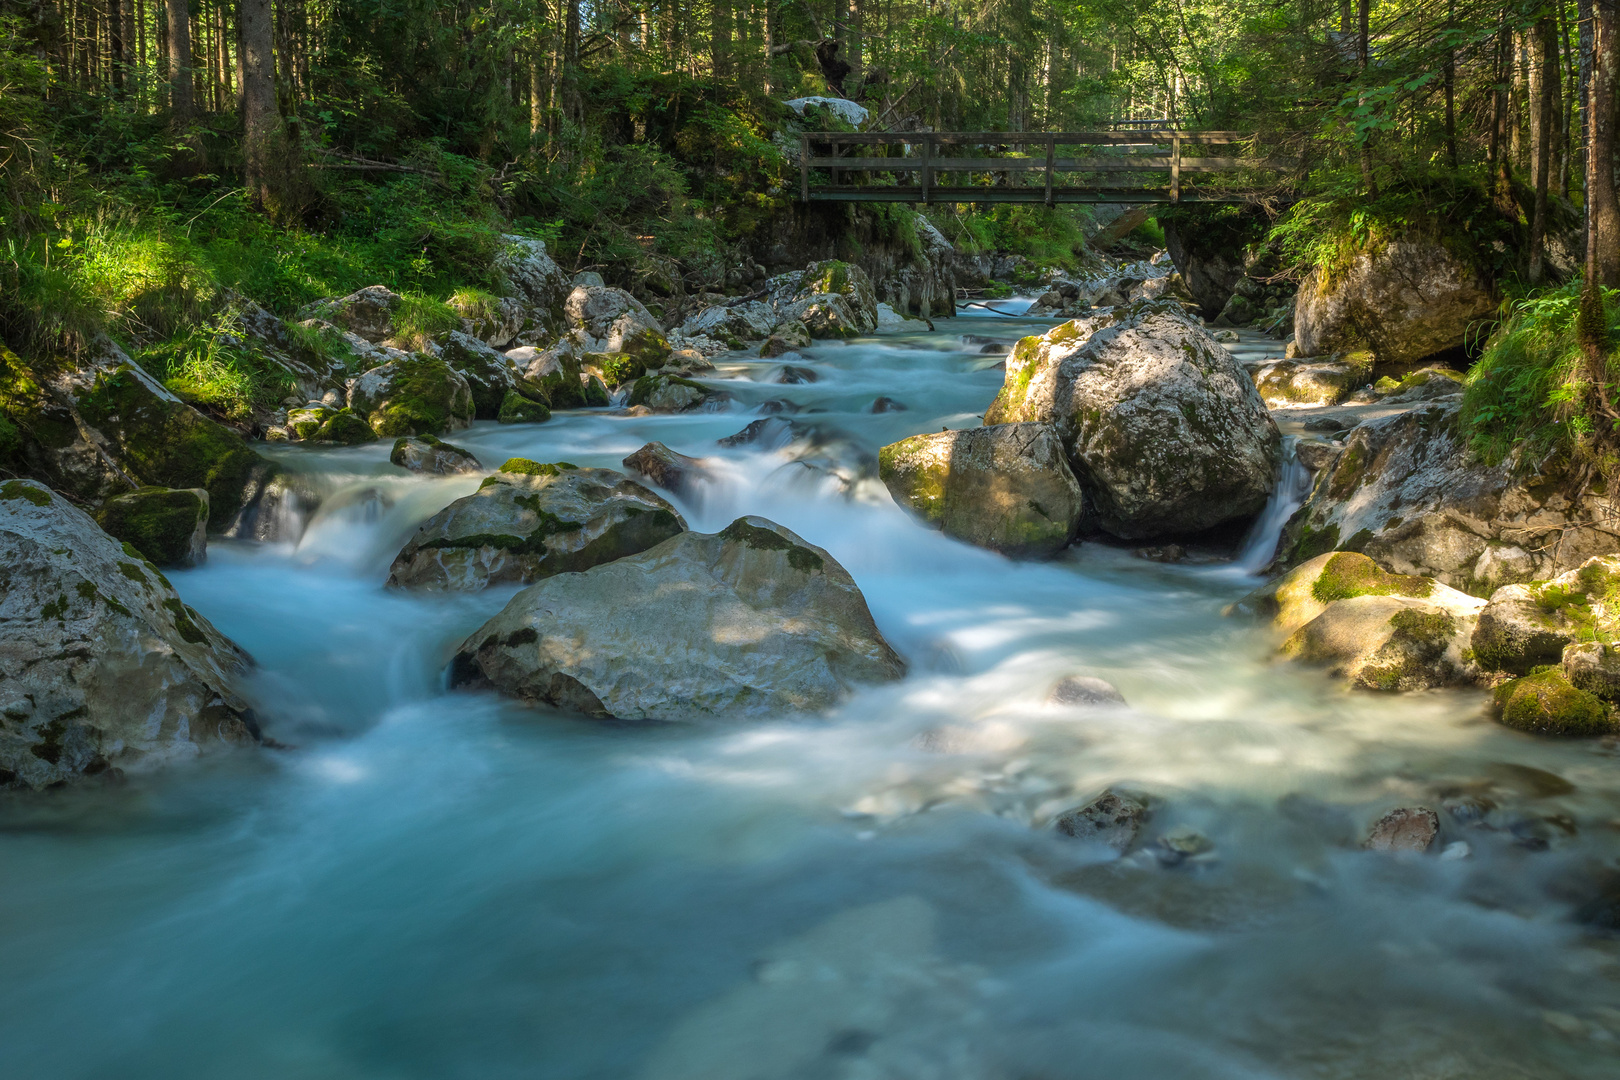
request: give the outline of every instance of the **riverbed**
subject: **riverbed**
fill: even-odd
[[[1474,689],[1388,696],[1349,692],[1320,672],[1276,662],[1270,632],[1224,610],[1258,583],[1257,564],[1163,564],[1090,542],[1049,563],[1016,563],[930,532],[894,506],[871,470],[876,447],[915,433],[976,424],[1002,382],[995,348],[1052,324],[986,313],[939,322],[934,332],[816,345],[799,362],[817,381],[780,384],[780,363],[723,355],[710,382],[734,395],[728,411],[672,416],[561,412],[545,425],[479,425],[450,437],[492,469],[510,456],[611,467],[649,440],[714,460],[715,481],[675,502],[693,528],[713,532],[745,512],[770,517],[830,552],[854,577],[910,673],[901,683],[861,690],[829,716],[682,725],[600,723],[443,687],[454,648],[513,595],[511,588],[449,598],[385,591],[388,563],[421,521],[479,481],[413,477],[387,463],[388,446],[272,451],[326,497],[280,544],[212,542],[205,567],[169,575],[181,595],[257,658],[250,690],[273,747],[0,807],[0,1074],[22,1078],[750,1080],[1322,1077],[1611,1078],[1620,1066],[1620,947],[1575,919],[1620,859],[1620,760],[1612,743],[1534,739],[1496,726]],[[1050,819],[1113,784],[1152,797],[1145,848],[1121,859],[1053,834]],[[1359,850],[1368,825],[1391,807],[1444,804],[1442,840],[1428,856],[1393,857]],[[1098,675],[1120,688],[1128,707],[1063,708],[1045,703],[1053,683],[1068,675]],[[801,425],[750,446],[718,447],[766,407]],[[1153,854],[1157,836],[1196,829],[1214,849],[1179,863]],[[1236,351],[1275,347],[1248,335]],[[873,413],[880,396],[906,408]]]

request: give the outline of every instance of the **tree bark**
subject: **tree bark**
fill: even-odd
[[[1443,69],[1445,114],[1444,119],[1444,139],[1448,162],[1451,169],[1455,171],[1458,167],[1456,136],[1455,92],[1455,48],[1447,48]],[[1447,29],[1451,29],[1454,18],[1455,0],[1448,0]]]
[[[189,18],[186,0],[166,0],[166,20],[169,75],[169,103],[172,120],[178,126],[187,126],[192,120],[195,114]]]
[[[562,106],[567,119],[576,124],[583,123],[583,106],[578,85],[578,74],[580,43],[580,0],[566,0],[562,69]]]
[[[1537,46],[1531,80],[1536,93],[1532,103],[1533,177],[1535,192],[1530,233],[1527,278],[1532,285],[1540,283],[1544,275],[1544,252],[1553,137],[1555,130],[1555,98],[1559,76],[1556,22],[1549,12],[1544,11],[1534,26],[1534,40]]]
[[[1593,0],[1594,60],[1590,89],[1590,135],[1586,170],[1587,196],[1589,208],[1586,269],[1588,282],[1613,288],[1620,285],[1620,204],[1614,179],[1616,83],[1620,76],[1620,39],[1615,0]]]
[[[111,85],[115,93],[121,95],[125,88],[125,37],[124,32],[125,22],[123,6],[119,0],[107,0],[108,47]]]
[[[274,32],[272,22],[271,0],[239,0],[239,18],[243,61],[242,84],[246,189],[255,206],[262,208],[275,206],[272,156],[275,152],[280,121],[276,100],[274,57]]]

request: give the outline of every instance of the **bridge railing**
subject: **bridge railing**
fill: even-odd
[[[1199,180],[1219,174],[1298,169],[1299,158],[1239,156],[1229,151],[1253,148],[1257,137],[1247,133],[1155,130],[1046,133],[967,132],[888,133],[824,132],[801,135],[799,191],[801,201],[996,202],[1092,203],[1119,202],[1248,201],[1251,195],[1233,188],[1200,186]],[[863,183],[843,183],[850,173],[861,173]],[[813,170],[829,181],[811,185]]]

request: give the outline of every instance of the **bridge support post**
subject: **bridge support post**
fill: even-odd
[[[1180,197],[1181,143],[1181,138],[1178,133],[1172,137],[1171,175],[1170,182],[1170,199],[1172,203],[1179,203]]]
[[[933,156],[932,134],[924,134],[922,145],[922,153],[923,163],[921,171],[921,186],[922,200],[925,205],[932,205],[932,194],[931,190],[933,177],[931,164]]]
[[[1044,204],[1049,208],[1054,207],[1055,135],[1048,134],[1046,141],[1045,183]]]
[[[809,175],[810,141],[808,134],[803,134],[801,139],[800,178],[801,201],[808,203],[809,199],[809,186],[808,181]]]

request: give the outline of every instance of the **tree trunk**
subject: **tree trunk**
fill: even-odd
[[[583,123],[583,106],[578,86],[578,71],[580,44],[580,0],[566,0],[564,36],[562,63],[562,107],[567,119],[577,124]]]
[[[1505,9],[1501,16],[1497,44],[1497,83],[1493,103],[1492,145],[1494,161],[1493,200],[1499,210],[1505,214],[1515,212],[1511,186],[1512,170],[1511,135],[1516,129],[1509,110],[1510,101],[1509,94],[1514,60],[1513,33]]]
[[[115,93],[121,95],[125,88],[125,59],[124,12],[120,0],[107,0],[108,49],[111,84]]]
[[[1359,0],[1357,15],[1357,54],[1358,66],[1364,83],[1370,64],[1370,39],[1369,32],[1370,0]],[[1369,195],[1374,199],[1378,196],[1376,181],[1373,174],[1372,137],[1370,133],[1363,137],[1361,155],[1361,167],[1364,184]]]
[[[272,178],[274,167],[272,156],[276,151],[280,118],[276,102],[274,55],[274,32],[272,21],[271,0],[239,0],[239,17],[243,63],[242,81],[246,188],[253,203],[260,208],[275,206]]]
[[[1591,130],[1587,166],[1587,197],[1590,210],[1587,241],[1587,280],[1612,288],[1620,285],[1620,204],[1614,178],[1616,84],[1620,76],[1620,40],[1617,36],[1616,0],[1594,0],[1594,60],[1589,101]]]
[[[191,64],[191,49],[189,19],[186,0],[165,0],[168,48],[169,84],[169,104],[172,119],[176,126],[184,127],[192,121],[195,112]]]
[[[1555,130],[1555,98],[1558,81],[1558,53],[1555,18],[1545,11],[1534,25],[1534,39],[1538,47],[1532,71],[1532,84],[1537,92],[1533,105],[1532,123],[1534,182],[1535,192],[1530,233],[1527,278],[1532,285],[1540,283],[1544,275],[1544,251],[1553,137]]]
[[[1444,140],[1449,166],[1454,172],[1458,167],[1456,136],[1455,90],[1455,48],[1447,48],[1443,69],[1445,114],[1444,119]],[[1451,29],[1454,18],[1455,0],[1448,0],[1447,29]]]

